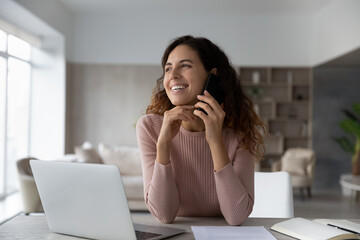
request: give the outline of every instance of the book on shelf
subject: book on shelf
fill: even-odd
[[[360,239],[360,224],[345,220],[333,219],[320,219],[310,220],[303,218],[293,218],[275,224],[269,229],[281,233],[294,238],[305,240],[310,240],[325,239],[332,240],[355,239]]]

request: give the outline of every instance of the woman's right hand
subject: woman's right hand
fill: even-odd
[[[182,121],[192,121],[196,119],[196,117],[193,113],[194,109],[194,106],[184,105],[186,106],[177,106],[172,109],[165,112],[163,121],[158,140],[158,143],[163,143],[167,144],[168,143],[175,137],[178,132],[181,125]]]
[[[175,137],[179,130],[181,125],[182,121],[191,121],[195,120],[195,115],[193,115],[194,106],[177,106],[172,109],[165,112],[163,121],[159,136],[157,143],[157,154],[156,161],[163,165],[167,165],[170,161],[169,159],[170,155],[169,142]]]

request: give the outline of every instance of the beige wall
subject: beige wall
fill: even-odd
[[[96,146],[101,142],[113,144],[136,145],[136,140],[135,123],[140,116],[145,113],[146,108],[150,100],[151,94],[157,80],[162,74],[161,66],[129,65],[84,64],[77,64],[71,63],[67,65],[67,116],[66,153],[73,152],[74,146],[82,144],[85,141],[89,141]]]

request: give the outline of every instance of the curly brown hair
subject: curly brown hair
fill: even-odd
[[[174,39],[166,49],[162,58],[162,63],[163,71],[169,56],[173,49],[180,45],[185,45],[196,51],[207,71],[211,71],[213,68],[217,68],[217,75],[220,80],[220,86],[226,95],[224,103],[224,110],[226,114],[223,126],[233,129],[235,133],[242,137],[241,141],[243,142],[245,149],[250,151],[258,160],[262,160],[265,149],[261,133],[261,131],[265,132],[266,127],[254,110],[253,102],[244,92],[240,83],[240,77],[236,72],[223,50],[206,38],[187,35]],[[163,86],[164,71],[162,75],[157,81],[157,84],[153,91],[150,105],[147,107],[146,114],[150,113],[163,115],[165,111],[169,110],[174,107],[168,97]]]

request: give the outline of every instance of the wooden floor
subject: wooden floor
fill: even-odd
[[[302,199],[299,192],[294,191],[294,213],[295,217],[314,218],[343,218],[350,219],[355,218],[360,219],[360,201],[356,202],[354,198],[351,198],[342,196],[341,192],[332,190],[333,191],[314,191],[311,198]],[[15,193],[10,196],[5,200],[0,200],[0,223],[1,223],[12,217],[16,215],[22,211],[22,206],[21,197],[19,193]]]

